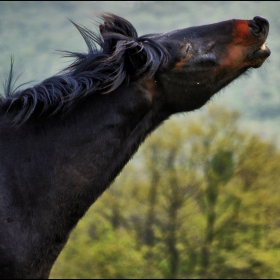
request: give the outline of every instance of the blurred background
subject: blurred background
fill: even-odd
[[[134,25],[140,35],[148,33],[164,32],[196,25],[208,24],[230,19],[251,19],[257,15],[264,17],[270,22],[270,31],[267,41],[271,56],[260,69],[254,69],[217,94],[208,105],[198,111],[173,117],[149,137],[113,184],[90,209],[71,234],[69,241],[53,267],[51,278],[250,278],[280,278],[280,114],[280,80],[278,72],[280,65],[280,20],[279,16],[280,2],[248,1],[163,1],[121,1],[55,2],[1,1],[0,6],[0,72],[2,81],[8,76],[11,56],[13,56],[16,76],[21,74],[18,84],[30,81],[34,84],[58,72],[69,64],[69,60],[61,58],[57,50],[79,51],[86,52],[86,44],[69,19],[97,32],[98,12],[111,12],[125,18]]]

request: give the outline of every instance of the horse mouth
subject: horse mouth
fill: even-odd
[[[256,68],[261,66],[264,61],[265,61],[267,57],[269,57],[271,52],[269,48],[266,45],[265,41],[268,35],[269,29],[269,22],[265,19],[258,16],[256,16],[250,23],[249,25],[251,29],[252,34],[256,36],[260,36],[262,37],[261,41],[250,56],[250,60],[252,63],[252,67]]]
[[[270,56],[271,52],[269,48],[267,47],[265,43],[262,44],[262,45],[255,50],[252,54],[250,58],[251,63],[252,61],[252,66],[253,68],[257,68],[261,66],[266,59]]]
[[[270,55],[270,51],[266,44],[267,43],[263,43],[261,46],[256,49],[253,53],[257,53],[257,54],[261,53],[265,54]]]

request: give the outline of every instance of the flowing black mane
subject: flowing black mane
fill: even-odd
[[[73,63],[57,75],[53,76],[34,86],[23,90],[12,90],[12,78],[13,62],[11,62],[11,69],[4,91],[6,98],[1,98],[1,106],[5,112],[13,112],[13,124],[19,125],[25,122],[32,116],[63,114],[72,110],[81,100],[90,95],[96,93],[105,94],[113,91],[120,86],[137,80],[146,79],[153,76],[159,67],[167,63],[169,55],[165,47],[161,45],[152,39],[152,35],[147,35],[139,37],[136,30],[129,22],[122,18],[106,12],[99,17],[105,21],[100,27],[100,34],[97,34],[84,27],[72,22],[82,35],[88,47],[88,53],[80,53],[67,51],[63,51],[65,57],[71,57],[75,59]]]

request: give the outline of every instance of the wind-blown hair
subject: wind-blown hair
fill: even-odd
[[[73,109],[80,100],[94,93],[106,94],[112,92],[120,86],[131,82],[149,78],[153,76],[160,67],[166,65],[169,58],[169,54],[166,48],[153,40],[153,35],[146,35],[138,37],[136,29],[129,22],[122,18],[109,13],[106,13],[99,16],[105,22],[99,26],[100,34],[97,34],[84,27],[72,22],[83,37],[88,47],[88,53],[80,53],[67,51],[63,51],[65,57],[69,57],[74,58],[74,62],[69,66],[56,75],[51,77],[36,85],[23,90],[12,90],[12,74],[13,62],[11,62],[11,70],[4,89],[5,97],[1,99],[1,107],[8,112],[13,112],[13,125],[19,125],[26,122],[32,116],[48,115],[48,116],[66,113]]]

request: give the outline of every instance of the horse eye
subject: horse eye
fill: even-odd
[[[183,57],[184,59],[187,55],[190,49],[190,44],[186,44],[185,49],[184,57]]]

